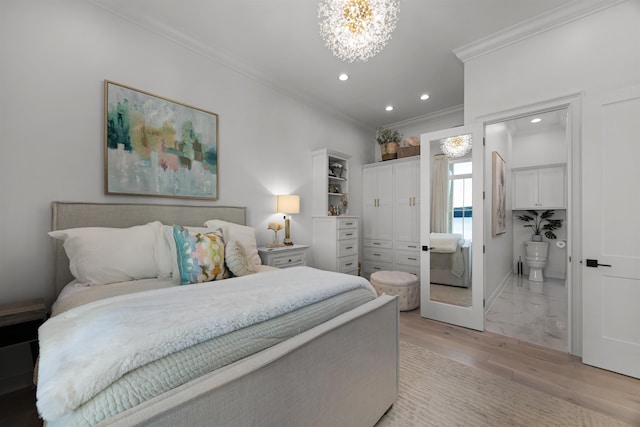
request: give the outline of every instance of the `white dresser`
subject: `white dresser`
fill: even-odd
[[[356,275],[358,274],[358,249],[359,243],[358,239],[359,223],[359,218],[354,216],[319,216],[313,218],[313,253],[314,261],[313,266],[320,269],[333,271]]]

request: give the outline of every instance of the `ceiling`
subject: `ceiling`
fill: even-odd
[[[365,62],[348,63],[338,59],[325,47],[319,32],[316,0],[89,0],[96,5],[177,42],[233,69],[298,99],[341,114],[363,127],[374,127],[419,119],[438,112],[462,107],[463,101],[463,63],[452,51],[575,0],[401,0],[397,26],[388,45],[374,57]],[[337,78],[340,73],[349,73],[350,79],[343,83]],[[431,96],[426,102],[418,99],[424,92]],[[394,105],[394,111],[385,112],[386,105]]]

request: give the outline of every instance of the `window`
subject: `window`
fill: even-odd
[[[459,161],[450,161],[449,168],[450,191],[449,200],[449,210],[448,214],[451,219],[452,231],[450,232],[463,235],[464,239],[472,240],[472,162],[467,159]]]

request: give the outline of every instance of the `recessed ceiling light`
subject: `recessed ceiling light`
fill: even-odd
[[[349,75],[345,73],[343,73],[339,75],[338,78],[341,81],[345,81],[349,79]]]
[[[394,107],[391,105],[389,105],[385,107],[385,110],[389,112],[389,111],[393,111]]]
[[[542,119],[540,118],[535,118],[531,120],[531,123],[538,123],[542,121]]]
[[[426,100],[430,98],[430,95],[425,93],[426,94],[423,94],[420,96],[420,100]]]

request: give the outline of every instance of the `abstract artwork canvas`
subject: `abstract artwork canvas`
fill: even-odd
[[[492,235],[497,235],[505,233],[506,229],[506,164],[497,151],[493,151],[492,154]]]
[[[218,200],[218,115],[210,112],[136,89],[105,80],[105,193],[110,194],[187,198],[211,200]]]

